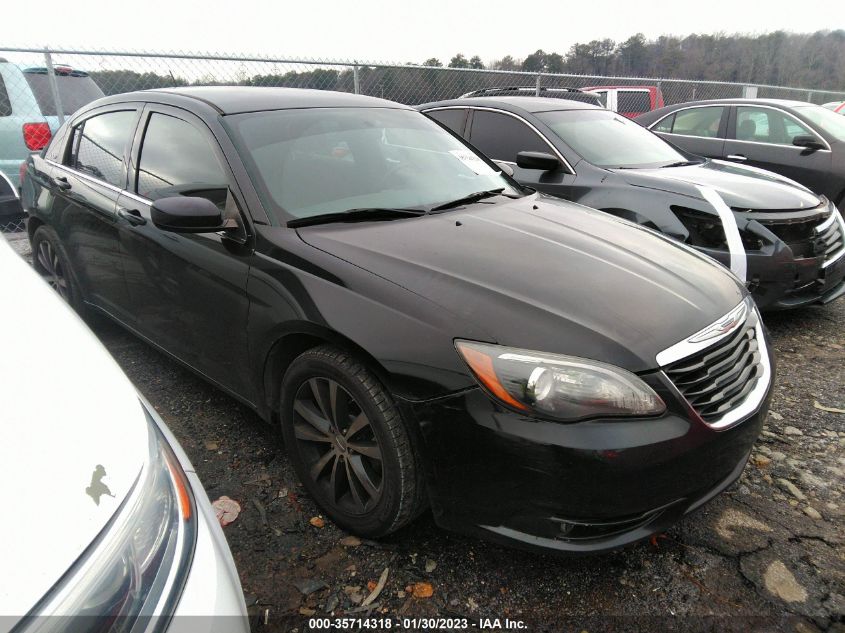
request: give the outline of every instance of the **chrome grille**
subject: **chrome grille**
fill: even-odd
[[[825,264],[831,263],[845,254],[845,225],[839,212],[834,209],[830,217],[822,223],[816,227],[815,231],[820,250],[823,254]]]
[[[705,422],[717,428],[724,428],[738,421],[745,415],[750,414],[763,399],[770,379],[770,368],[757,310],[748,309],[744,320],[723,336],[718,337],[711,343],[674,362],[662,367],[665,373],[683,396]]]

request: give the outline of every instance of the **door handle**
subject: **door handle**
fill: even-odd
[[[127,221],[131,226],[138,226],[146,224],[147,220],[136,210],[124,208],[119,208],[117,211],[117,215]]]
[[[67,177],[63,176],[59,176],[55,178],[54,177],[53,182],[54,186],[61,190],[66,191],[71,189],[72,185],[68,181]]]
[[[747,159],[748,158],[744,155],[740,154],[730,154],[726,156],[726,159],[730,160],[739,161],[746,161]]]

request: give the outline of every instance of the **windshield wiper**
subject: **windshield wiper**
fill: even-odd
[[[429,209],[429,212],[434,212],[444,210],[479,201],[483,199],[498,196],[504,191],[504,188],[498,188],[489,190],[475,192],[451,201],[440,204]]]
[[[388,220],[398,218],[425,215],[426,211],[422,209],[406,208],[388,208],[372,207],[370,208],[356,208],[343,211],[293,219],[287,222],[288,227],[293,228],[328,223]]]
[[[684,161],[679,161],[664,165],[661,166],[661,168],[668,168],[686,166],[692,165],[699,164],[699,161],[689,160]]]

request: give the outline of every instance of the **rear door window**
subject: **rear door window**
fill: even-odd
[[[0,76],[0,117],[10,116],[12,113],[12,108],[11,103],[2,74]]]
[[[136,110],[121,110],[93,116],[74,128],[72,150],[67,164],[71,167],[114,186],[125,189],[126,177],[124,156],[128,143],[135,130]]]
[[[691,108],[675,112],[671,133],[682,135],[706,138],[717,138],[722,117],[725,110],[725,106],[710,106],[698,108]],[[655,131],[670,131],[662,128]]]
[[[64,115],[69,115],[91,102],[104,96],[103,92],[89,76],[85,75],[81,76],[56,74],[55,77]],[[35,97],[43,116],[57,116],[56,104],[50,88],[49,78],[46,72],[24,72],[25,77]]]
[[[548,144],[524,122],[514,117],[496,112],[475,109],[472,120],[470,142],[483,153],[492,159],[515,163],[517,154],[522,151],[553,152]]]
[[[456,108],[452,109],[444,109],[427,111],[426,114],[459,135],[463,135],[467,111],[465,108]]]

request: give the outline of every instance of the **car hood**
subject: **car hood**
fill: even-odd
[[[0,434],[0,463],[3,469],[3,537],[0,541],[0,557],[6,570],[14,570],[14,580],[0,583],[0,616],[21,616],[30,611],[97,536],[123,501],[139,474],[149,452],[148,423],[134,388],[87,327],[0,237],[0,265],[4,295],[16,299],[5,302],[0,318],[4,333],[20,332],[23,326],[32,336],[6,336],[0,356],[2,423]]]
[[[700,164],[678,167],[614,170],[630,185],[644,187],[682,195],[701,198],[696,186],[710,187],[720,195],[729,207],[740,210],[776,211],[813,208],[822,203],[821,199],[803,186],[787,178],[762,169],[714,160],[708,160]]]
[[[658,234],[592,209],[536,194],[522,199],[475,204],[465,209],[434,215],[390,221],[324,225],[297,229],[303,241],[373,273],[437,303],[457,316],[455,337],[461,336],[460,322],[468,322],[489,333],[494,342],[529,349],[568,354],[606,361],[637,371],[656,368],[656,354],[706,326],[738,304],[744,292],[737,280],[718,264]]]

